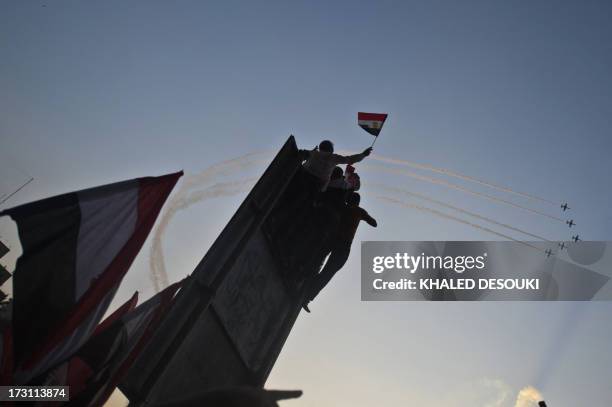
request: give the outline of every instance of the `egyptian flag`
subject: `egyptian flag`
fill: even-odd
[[[112,340],[116,334],[114,329],[124,316],[129,312],[133,311],[138,301],[138,291],[129,300],[116,310],[99,325],[96,328],[87,343],[72,357],[67,361],[40,376],[30,382],[35,385],[54,386],[70,386],[70,394],[71,398],[83,391],[91,377],[99,370],[101,370],[114,353],[116,348]],[[91,354],[92,347],[95,353],[93,358],[86,356]]]
[[[71,401],[69,406],[101,406],[105,403],[146,345],[168,309],[176,293],[183,283],[182,281],[171,285],[134,309],[126,313],[118,319],[112,321],[98,333],[93,335],[89,342],[81,349],[71,363],[75,366],[87,366],[92,373],[88,376],[86,385],[82,386],[83,380],[72,375],[69,376],[71,381],[66,383],[71,389]],[[75,384],[80,385],[78,394],[72,391]]]
[[[16,221],[23,252],[17,263],[13,278],[14,309],[13,314],[13,340],[16,384],[22,384],[69,357],[86,342],[109,306],[122,279],[143,244],[155,221],[162,206],[183,172],[157,177],[145,177],[66,194],[27,204],[7,210],[0,215],[9,215]]]
[[[379,134],[387,117],[387,114],[372,113],[358,112],[358,125],[373,136],[377,137]]]

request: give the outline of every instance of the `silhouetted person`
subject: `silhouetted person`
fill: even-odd
[[[357,191],[360,189],[361,184],[359,175],[355,172],[355,168],[351,165],[347,165],[344,177],[347,187],[348,190]]]
[[[296,184],[301,188],[291,188],[285,195],[285,204],[282,210],[278,210],[276,218],[278,225],[275,239],[284,242],[286,247],[294,247],[296,238],[303,242],[309,241],[309,237],[316,238],[316,228],[312,221],[316,207],[320,206],[322,199],[321,193],[326,190],[335,167],[339,164],[351,164],[361,161],[371,153],[372,147],[368,148],[359,154],[345,156],[334,153],[334,147],[332,142],[324,139],[315,150],[299,150],[300,159],[304,162],[296,177]]]
[[[376,220],[369,215],[363,208],[359,207],[360,197],[359,193],[353,192],[347,197],[347,205],[342,211],[339,224],[334,235],[332,236],[330,244],[330,255],[323,269],[313,278],[308,286],[308,291],[303,308],[309,313],[308,303],[313,300],[328,283],[338,270],[342,268],[346,262],[349,256],[352,243],[359,224],[362,220],[374,227],[378,226]]]
[[[328,140],[324,140],[319,145],[318,149],[312,150],[300,150],[300,153],[306,161],[303,165],[305,172],[312,176],[316,181],[317,186],[319,191],[325,191],[335,167],[340,164],[355,164],[371,154],[372,148],[370,147],[363,151],[362,153],[348,156],[344,156],[334,153],[334,147],[332,142]]]
[[[341,167],[336,166],[333,171],[327,188],[325,192],[321,193],[321,199],[323,203],[334,208],[343,208],[344,206],[348,190],[348,184],[345,180],[343,171]]]
[[[330,177],[330,181],[328,185],[328,188],[333,188],[346,189],[347,185],[348,185],[344,178],[344,173],[343,169],[339,166],[334,167],[334,168]]]

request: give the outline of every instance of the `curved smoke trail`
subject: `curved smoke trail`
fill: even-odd
[[[501,203],[523,210],[563,223],[565,223],[564,219],[527,207],[515,203],[507,200],[490,195],[478,192],[447,181],[426,176],[415,173],[407,170],[395,168],[390,168],[368,164],[362,164],[360,168],[367,169],[371,169],[377,171],[406,176],[421,180],[427,182],[444,186],[497,202]]]
[[[531,194],[518,191],[486,181],[470,176],[446,169],[432,166],[431,165],[418,163],[411,161],[398,159],[376,155],[372,155],[372,159],[388,163],[402,165],[434,172],[471,182],[477,183],[484,186],[501,191],[546,203],[554,205],[558,204],[553,201]]]
[[[521,229],[495,220],[481,215],[467,210],[427,196],[425,195],[399,188],[389,186],[377,183],[368,183],[368,184],[390,192],[402,193],[407,195],[414,196],[421,199],[462,213],[507,229],[512,230],[531,237],[548,242],[552,242],[550,240],[538,235],[526,231]]]
[[[376,198],[385,201],[401,206],[422,211],[428,212],[440,217],[458,222],[503,238],[509,240],[522,244],[540,252],[544,252],[541,249],[524,241],[518,240],[497,231],[491,229],[454,216],[428,207],[418,205],[388,197],[382,196],[376,196]]]
[[[218,177],[231,175],[242,169],[269,161],[262,158],[254,160],[258,156],[273,155],[273,151],[253,152],[213,165],[198,173],[185,176],[176,191],[171,197],[153,235],[150,257],[151,277],[156,293],[169,284],[166,271],[162,247],[162,237],[171,220],[177,212],[198,202],[217,197],[234,195],[248,190],[247,186],[252,180],[247,180],[228,182],[220,182],[202,189],[201,188],[213,182]],[[497,197],[481,193],[443,180],[425,176],[402,169],[360,164],[365,169],[369,168],[384,172],[408,176],[428,182],[444,186],[508,205],[561,222],[566,220]],[[427,170],[481,184],[495,189],[554,204],[554,202],[524,193],[516,191],[452,171],[423,164],[376,155],[371,157],[375,160]],[[412,192],[416,196],[497,225],[543,240],[548,241],[547,239],[448,204]],[[435,210],[415,205],[417,209],[422,209],[447,218],[455,220],[511,240],[515,240],[510,237],[492,230]]]
[[[151,277],[156,293],[168,286],[169,282],[165,266],[165,261],[162,246],[162,236],[170,221],[177,212],[192,205],[209,199],[228,196],[232,196],[247,191],[255,184],[256,178],[250,178],[242,181],[220,182],[201,190],[196,191],[183,199],[174,202],[174,205],[167,210],[153,237],[150,256]]]
[[[149,259],[151,270],[150,275],[155,291],[158,292],[169,284],[166,271],[162,247],[162,237],[172,219],[177,212],[199,202],[216,197],[233,195],[246,191],[254,179],[229,182],[220,182],[211,186],[209,185],[218,177],[231,175],[240,170],[266,162],[263,158],[254,160],[254,158],[271,154],[271,152],[265,151],[251,153],[213,165],[196,174],[189,174],[184,177],[178,189],[172,195],[166,205],[164,211],[152,236],[152,244]]]

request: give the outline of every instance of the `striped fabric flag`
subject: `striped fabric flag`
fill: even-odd
[[[68,360],[32,381],[33,385],[56,386],[70,386],[70,398],[74,399],[84,390],[92,379],[110,363],[120,345],[119,336],[117,332],[122,319],[128,313],[134,310],[138,301],[137,291],[129,300],[116,310],[97,327],[86,344],[81,347],[77,353]]]
[[[147,344],[170,306],[176,293],[183,284],[183,280],[171,285],[120,318],[113,321],[103,330],[93,337],[79,352],[80,359],[90,367],[95,374],[81,393],[72,399],[68,406],[103,406],[136,359]],[[100,355],[106,355],[103,362]]]
[[[16,384],[22,384],[69,357],[86,342],[109,306],[120,283],[148,235],[165,201],[183,172],[157,177],[145,177],[61,195],[6,210],[0,215],[9,215],[16,222],[24,254],[18,259],[13,278],[14,311],[13,316],[13,340]]]
[[[388,115],[380,113],[372,113],[358,112],[358,125],[373,136],[377,137],[379,134]]]

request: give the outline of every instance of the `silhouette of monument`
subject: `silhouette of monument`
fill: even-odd
[[[148,405],[168,403],[196,396],[204,391],[242,386],[263,387],[300,311],[303,299],[304,282],[310,273],[315,273],[323,260],[320,246],[303,244],[307,241],[322,241],[308,238],[307,226],[291,233],[299,233],[299,239],[280,238],[297,225],[307,225],[314,210],[311,201],[296,198],[302,191],[300,177],[301,160],[295,140],[291,135],[198,265],[176,298],[170,310],[119,386],[132,405]],[[325,232],[317,228],[315,235]]]

